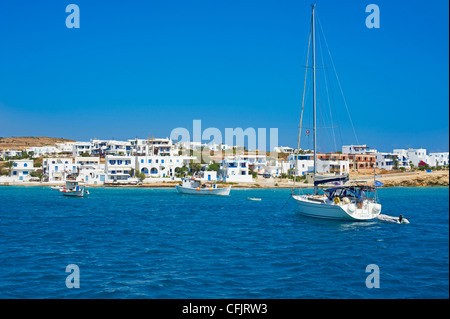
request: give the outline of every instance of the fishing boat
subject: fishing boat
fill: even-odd
[[[86,188],[86,186],[80,186],[77,181],[66,181],[66,183],[65,187],[60,189],[59,191],[63,193],[61,194],[65,196],[80,197],[84,197],[85,195],[89,195],[89,191]]]
[[[193,178],[183,178],[182,183],[175,186],[177,191],[182,194],[195,195],[229,195],[231,188],[231,186],[219,188],[216,183],[203,184],[199,178],[191,177]]]
[[[296,211],[305,216],[320,218],[340,220],[363,221],[375,219],[380,213],[382,208],[377,198],[376,191],[377,182],[373,187],[366,185],[356,185],[344,186],[349,179],[349,174],[344,174],[329,176],[325,176],[317,174],[317,152],[316,133],[317,129],[316,124],[316,75],[315,28],[315,5],[312,5],[311,29],[312,41],[312,66],[307,68],[311,68],[312,72],[313,90],[312,94],[313,98],[313,131],[314,161],[313,178],[314,192],[310,194],[295,195],[294,190],[292,196],[295,201]],[[319,194],[319,186],[325,184],[332,185],[336,185],[336,182],[343,185],[323,190],[323,194]],[[303,113],[303,103],[300,121],[300,129],[301,131]],[[300,130],[297,151],[299,155],[300,144]],[[305,75],[305,85],[306,83],[306,73]]]

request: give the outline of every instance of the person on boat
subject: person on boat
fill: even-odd
[[[399,219],[399,223],[402,223],[403,218],[402,214],[400,214]]]

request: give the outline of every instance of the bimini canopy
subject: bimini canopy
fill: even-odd
[[[338,195],[340,197],[343,196],[360,198],[364,198],[370,192],[374,192],[376,188],[369,186],[340,186],[342,187],[337,187],[324,190],[327,194],[328,192],[328,197],[331,199]]]
[[[314,181],[314,186],[316,186],[322,184],[334,182],[347,182],[349,179],[349,175],[347,174],[343,175],[329,176],[324,176],[316,175]]]

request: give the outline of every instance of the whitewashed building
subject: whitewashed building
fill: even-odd
[[[75,142],[74,144],[73,142],[73,147],[72,156],[75,157],[79,156],[84,153],[86,153],[90,155],[92,150],[92,146],[91,142]]]
[[[305,173],[312,172],[314,169],[314,155],[312,154],[293,154],[288,156],[289,167],[290,169],[291,175],[301,176],[307,174]],[[297,168],[297,164],[298,162],[298,166]]]
[[[377,153],[377,150],[375,149],[371,149],[367,146],[364,144],[362,145],[343,145],[342,148],[342,153],[347,154],[373,154]]]
[[[48,182],[61,182],[65,181],[68,175],[75,175],[77,172],[77,167],[73,162],[73,158],[60,157],[62,158],[44,158],[42,167],[44,175],[48,177]]]
[[[132,155],[141,156],[152,156],[150,155],[167,156],[178,155],[178,151],[177,147],[173,144],[172,140],[168,138],[155,138],[141,139],[135,138],[137,139],[128,140],[131,145]]]
[[[200,178],[202,182],[213,181],[217,181],[217,172],[215,171],[201,171],[200,174]]]
[[[135,158],[136,162],[135,166],[136,170],[144,174],[149,177],[175,177],[175,168],[180,168],[184,165],[188,166],[191,160],[195,160],[197,157],[185,156],[162,156],[153,155],[149,156],[136,156]]]
[[[35,171],[36,170],[33,166],[34,164],[33,160],[26,159],[28,160],[16,160],[12,161],[14,162],[12,169],[11,167],[10,175],[14,180],[25,181],[29,180],[31,176],[30,177],[31,172]]]
[[[252,176],[250,173],[248,160],[244,160],[238,156],[236,157],[225,157],[225,159],[220,162],[220,167],[219,176],[223,181],[234,182],[252,182]]]
[[[222,151],[232,149],[232,147],[226,144],[220,143],[222,144],[210,143],[212,144],[207,144],[207,146],[206,147],[212,151]]]
[[[100,157],[75,157],[75,162],[77,169],[77,181],[86,183],[87,184],[101,185],[106,181],[105,164],[100,164]]]
[[[105,170],[106,178],[105,182],[116,182],[126,181],[131,178],[130,172],[135,168],[135,157],[131,156],[122,156],[106,155],[105,160]]]
[[[293,148],[286,146],[280,146],[278,147],[274,147],[274,151],[278,153],[282,153],[293,154],[295,150]]]
[[[267,159],[266,155],[260,154],[242,154],[244,155],[231,156],[229,157],[230,159],[235,158],[239,160],[247,161],[249,169],[250,169],[257,172],[258,173],[264,173],[264,169],[267,165]]]
[[[13,150],[8,149],[0,152],[0,157],[3,159],[12,158],[18,156],[19,156],[23,153],[22,152],[21,150],[11,149]]]
[[[431,153],[429,154],[430,162],[430,166],[444,166],[449,165],[449,152],[442,152],[438,153]]]
[[[431,160],[427,154],[427,150],[422,148],[418,149],[411,149],[411,148],[407,150],[408,160],[415,166],[417,167],[421,161],[431,166]]]
[[[104,155],[106,156],[110,155],[117,156],[130,156],[132,155],[131,144],[129,141],[123,141],[109,140],[107,141],[106,142],[106,146],[104,150]]]
[[[26,149],[27,153],[33,152],[33,157],[35,158],[39,157],[48,156],[57,155],[59,152],[58,148],[54,146],[42,146],[40,147],[31,147]]]
[[[317,162],[317,167],[316,169],[318,173],[329,173],[337,175],[341,175],[347,173],[349,173],[349,160],[335,159],[319,159]]]
[[[264,168],[264,172],[262,173],[266,175],[270,175],[273,177],[277,177],[281,175],[282,174],[289,174],[289,171],[291,167],[289,161],[271,160],[273,161],[267,161],[268,163]]]
[[[55,148],[56,146],[57,152],[58,154],[62,153],[65,154],[73,154],[73,148],[74,142],[67,142],[65,143],[55,143]]]

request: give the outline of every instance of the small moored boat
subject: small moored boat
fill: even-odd
[[[89,191],[86,188],[86,186],[80,186],[77,181],[66,181],[66,185],[65,187],[60,189],[59,191],[63,193],[61,194],[65,196],[80,197],[84,197],[85,195],[89,195]]]
[[[231,188],[231,186],[219,188],[216,183],[202,184],[200,179],[196,178],[183,178],[182,183],[175,186],[177,191],[182,194],[197,195],[229,195]]]

